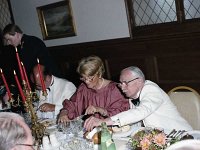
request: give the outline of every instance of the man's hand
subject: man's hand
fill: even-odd
[[[55,105],[53,104],[47,103],[42,104],[39,108],[39,110],[42,112],[51,112],[55,111]]]
[[[57,123],[58,121],[58,125],[60,123],[66,125],[68,121],[69,123],[70,120],[67,115],[65,110],[62,110],[59,115],[58,119]]]
[[[100,126],[102,122],[104,122],[108,125],[112,125],[115,123],[110,119],[112,118],[100,119],[96,118],[92,116],[90,118],[86,119],[86,121],[84,123],[84,127],[87,131],[91,131],[94,127],[99,126]]]
[[[99,126],[100,126],[103,121],[104,123],[104,120],[99,119],[92,116],[93,117],[91,117],[87,119],[86,120],[84,123],[84,127],[87,131],[91,131],[94,127]]]

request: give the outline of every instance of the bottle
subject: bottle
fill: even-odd
[[[101,132],[101,150],[116,150],[116,147],[114,142],[112,138],[112,136],[110,132],[107,127],[106,123],[104,121],[101,125],[101,129],[102,127]]]

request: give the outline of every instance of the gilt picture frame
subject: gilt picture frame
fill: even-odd
[[[67,37],[76,36],[75,23],[74,24],[73,14],[72,12],[70,0],[66,0],[62,1],[50,4],[43,6],[37,7],[37,11],[39,19],[39,21],[43,37],[44,40],[54,39]]]

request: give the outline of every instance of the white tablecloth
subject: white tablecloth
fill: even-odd
[[[60,132],[55,128],[50,128],[46,130],[51,134],[55,134],[56,137],[58,142],[60,143],[60,150],[66,150],[63,145],[67,146],[68,144],[69,146],[70,142],[74,140],[74,139],[73,135],[67,135],[62,132]],[[127,146],[128,138],[115,138],[114,140],[116,147],[117,150],[128,150]],[[83,138],[83,133],[80,133],[78,137],[77,137],[80,142],[86,144],[84,143],[88,142],[88,144],[92,144],[94,148],[94,150],[101,150],[101,149],[100,145],[94,145],[88,141]],[[45,150],[47,149],[42,149]],[[55,150],[55,148],[53,149]],[[49,150],[48,148],[47,150]]]

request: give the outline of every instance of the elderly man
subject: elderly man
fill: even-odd
[[[38,109],[37,114],[39,118],[56,118],[62,107],[62,102],[66,99],[70,99],[70,98],[74,93],[76,90],[76,89],[75,85],[71,82],[65,79],[59,78],[51,74],[50,70],[45,67],[46,66],[41,65],[41,70],[43,77],[44,82],[46,87],[46,90],[48,94],[47,97],[43,96],[43,94],[41,88],[42,88],[41,83],[40,77],[37,65],[33,67],[33,72],[31,75],[31,79],[34,84],[37,91],[37,93],[39,97]]]
[[[84,125],[87,130],[91,130],[95,126],[100,126],[101,122],[105,122],[110,125],[116,125],[123,126],[128,124],[132,124],[140,122],[145,126],[154,127],[159,127],[168,130],[176,129],[181,130],[192,130],[192,128],[185,119],[181,117],[174,104],[173,104],[168,96],[158,85],[151,81],[145,79],[143,72],[137,67],[132,66],[127,68],[126,68],[121,71],[120,80],[119,86],[125,95],[130,98],[129,102],[131,109],[127,110],[109,118],[102,120],[92,117],[85,121]]]
[[[24,121],[24,119],[19,115],[14,113],[6,112],[1,112],[0,115],[0,149],[3,150],[33,150],[33,140],[30,128],[27,125]]]

